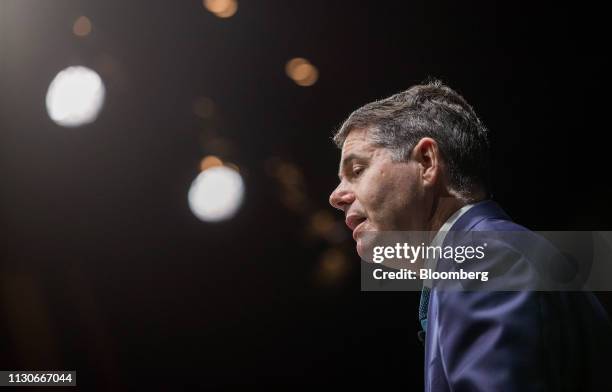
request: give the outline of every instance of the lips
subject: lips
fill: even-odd
[[[347,226],[353,231],[353,237],[356,241],[356,234],[358,233],[358,229],[365,223],[367,219],[363,216],[358,214],[351,214],[347,216],[345,221]]]
[[[359,229],[363,227],[366,222],[366,220],[365,220],[359,224],[353,231],[353,238],[356,242],[357,240],[357,235],[362,231]]]

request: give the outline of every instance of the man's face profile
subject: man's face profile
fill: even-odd
[[[340,183],[330,196],[330,204],[344,212],[347,226],[352,230],[358,253],[363,257],[368,245],[363,235],[367,233],[368,243],[378,231],[425,230],[426,216],[426,192],[427,184],[423,180],[423,165],[417,160],[400,161],[394,160],[392,151],[372,143],[367,129],[354,129],[348,135],[343,144],[339,172]]]

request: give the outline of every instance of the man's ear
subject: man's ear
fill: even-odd
[[[421,178],[425,186],[432,186],[437,183],[441,174],[442,164],[441,155],[436,141],[429,137],[424,137],[418,141],[414,148],[413,147],[412,158],[421,166]]]

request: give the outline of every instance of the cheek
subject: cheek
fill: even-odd
[[[381,201],[384,197],[387,186],[384,181],[385,179],[376,172],[375,174],[371,174],[364,178],[360,185],[360,191],[361,199],[362,203],[371,207],[372,205]]]
[[[372,217],[386,213],[390,209],[401,201],[403,191],[399,188],[400,183],[390,178],[384,170],[378,170],[362,181],[358,195],[359,200],[366,210]]]
[[[399,219],[413,207],[418,198],[419,186],[409,172],[405,171],[401,172],[380,169],[375,171],[369,181],[364,182],[361,190],[360,201],[374,220],[379,219],[387,221]]]

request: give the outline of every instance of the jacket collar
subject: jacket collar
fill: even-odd
[[[475,205],[458,219],[450,229],[452,231],[467,231],[472,229],[477,224],[483,220],[488,218],[491,219],[498,219],[511,220],[507,213],[496,202],[491,199],[488,199],[475,203]]]

